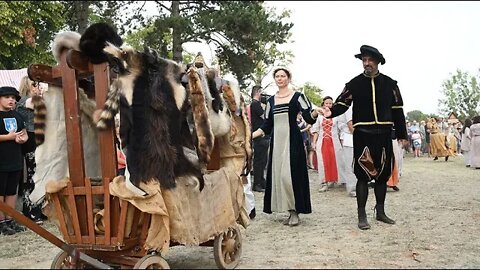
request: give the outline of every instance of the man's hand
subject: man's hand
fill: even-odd
[[[324,116],[324,117],[328,117],[331,116],[331,112],[329,108],[327,107],[319,107],[315,110],[317,110],[318,114],[320,114]]]

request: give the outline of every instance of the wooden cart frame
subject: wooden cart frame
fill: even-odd
[[[93,64],[81,52],[71,49],[62,51],[59,64],[53,67],[40,64],[33,64],[29,66],[27,71],[30,79],[63,87],[67,146],[70,181],[65,189],[51,196],[59,223],[59,227],[65,242],[82,252],[109,265],[114,265],[126,268],[143,269],[147,268],[164,269],[169,268],[168,263],[157,253],[148,251],[143,248],[150,223],[150,214],[144,213],[133,207],[129,207],[129,202],[110,195],[109,184],[117,174],[117,162],[115,152],[114,135],[114,127],[98,131],[101,166],[101,185],[92,185],[93,179],[87,177],[85,173],[78,91],[79,85],[93,75],[94,85],[93,91],[84,88],[87,95],[95,98],[97,109],[101,109],[105,102],[110,83],[109,63]],[[214,246],[214,257],[219,268],[235,268],[238,264],[242,249],[240,232],[237,227],[233,227],[200,246]],[[103,199],[104,213],[104,235],[95,232],[94,215],[94,196],[99,196]],[[51,268],[76,268],[88,266],[88,264],[79,264],[69,253],[62,251],[54,259]],[[134,209],[133,218],[130,234],[126,235],[126,227],[127,212],[129,208]]]

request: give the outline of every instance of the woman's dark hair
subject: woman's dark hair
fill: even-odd
[[[323,106],[325,101],[329,99],[333,101],[333,98],[329,96],[325,96],[322,101],[321,106]]]
[[[258,85],[256,85],[252,87],[251,94],[251,98],[252,98],[258,93],[262,91],[262,87]]]
[[[468,127],[469,128],[471,126],[472,122],[472,120],[468,118],[464,120],[466,121],[465,122],[464,124],[461,132],[464,133],[466,128]]]
[[[285,68],[279,68],[275,69],[273,73],[273,77],[275,78],[276,73],[281,70],[282,70],[286,73],[288,78],[291,79],[291,75],[290,71]]]
[[[473,124],[475,124],[480,123],[480,115],[476,115],[478,116],[473,117]]]

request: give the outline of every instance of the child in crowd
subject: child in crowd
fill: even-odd
[[[414,131],[411,137],[412,138],[414,153],[414,157],[420,157],[421,149],[421,144],[422,140],[421,139],[421,134],[417,131],[419,130],[414,130]]]
[[[5,86],[0,88],[0,200],[15,210],[17,196],[16,195],[19,182],[21,179],[23,167],[23,158],[21,145],[25,143],[28,139],[28,135],[26,131],[24,121],[21,115],[15,109],[16,103],[20,98],[19,92],[13,87]],[[11,235],[25,230],[24,228],[0,211],[0,233],[6,235]]]

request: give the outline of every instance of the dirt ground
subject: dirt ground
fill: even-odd
[[[300,215],[301,223],[296,227],[285,226],[280,222],[287,217],[287,213],[267,215],[261,212],[263,205],[263,193],[256,193],[257,217],[246,230],[242,230],[243,240],[243,251],[241,261],[237,268],[451,268],[480,268],[480,170],[465,168],[462,155],[455,157],[446,162],[442,159],[435,161],[428,157],[414,158],[407,154],[399,186],[400,192],[389,191],[386,200],[386,213],[398,223],[394,225],[380,223],[374,219],[373,208],[375,203],[373,191],[371,188],[367,205],[367,213],[372,229],[361,232],[357,227],[356,206],[355,198],[348,197],[343,187],[337,187],[325,193],[318,193],[319,183],[315,172],[310,172],[312,207],[314,213],[307,215]],[[60,250],[33,232],[29,231],[11,236],[0,235],[0,268],[48,268],[54,256]],[[171,248],[165,258],[172,268],[216,268],[212,247],[191,247],[177,246]],[[50,223],[43,226],[58,236],[58,230]]]

